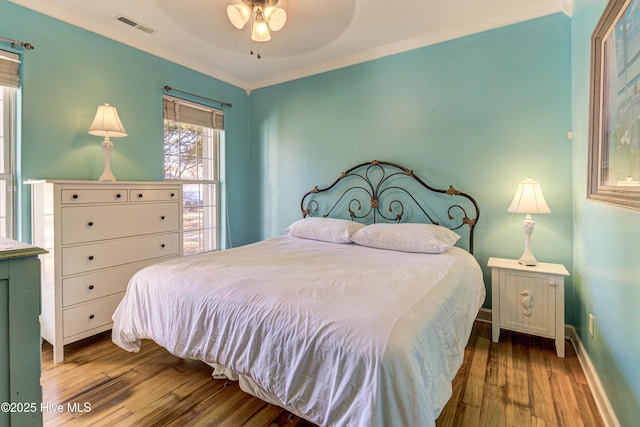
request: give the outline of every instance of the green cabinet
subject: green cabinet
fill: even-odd
[[[41,364],[41,345],[39,315],[40,311],[40,263],[38,255],[47,252],[42,249],[0,237],[0,406],[0,426],[42,426],[41,404],[42,398],[42,389],[40,384]]]

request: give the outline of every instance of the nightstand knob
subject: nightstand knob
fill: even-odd
[[[166,245],[163,243],[162,245],[161,243],[161,248],[165,248]]]
[[[88,288],[89,290],[93,290],[94,289],[94,285],[89,285]]]
[[[89,261],[92,261],[94,258],[94,256],[90,255],[88,258]]]
[[[79,197],[79,195],[77,194],[73,194],[72,198],[74,199],[78,199]]]
[[[92,313],[89,317],[90,320],[91,318],[91,320],[95,318],[95,317]]]
[[[88,226],[91,227],[95,224],[91,221],[89,223],[88,221]]]
[[[122,197],[120,193],[116,194],[116,199],[120,199]]]
[[[170,197],[172,198],[175,197],[175,193],[170,193]]]
[[[161,220],[165,221],[163,220],[165,220],[165,216],[163,215],[161,216]]]
[[[138,196],[138,198],[143,198],[143,194],[141,193],[139,193]]]

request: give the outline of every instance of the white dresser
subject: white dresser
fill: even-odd
[[[32,185],[32,243],[50,252],[41,256],[42,270],[42,303],[41,326],[42,337],[53,345],[55,363],[63,361],[64,353],[62,346],[112,328],[112,315],[123,296],[131,276],[140,269],[151,264],[180,256],[182,241],[181,185],[175,183],[153,182],[113,182],[44,180],[27,182]]]

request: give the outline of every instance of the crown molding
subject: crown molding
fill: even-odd
[[[249,86],[249,82],[238,78],[215,68],[210,67],[196,60],[194,60],[170,50],[159,47],[150,42],[134,38],[129,38],[125,37],[128,32],[120,34],[105,26],[95,22],[86,19],[78,15],[49,3],[41,2],[34,2],[27,0],[8,0],[11,2],[21,6],[102,36],[166,60],[202,73],[209,76],[230,84],[244,89]],[[131,28],[132,34],[137,35],[138,30]]]
[[[334,59],[255,81],[247,81],[206,65],[201,62],[163,48],[135,37],[126,38],[127,33],[119,34],[106,26],[98,24],[47,2],[35,2],[27,0],[8,0],[11,2],[108,38],[126,45],[199,72],[245,90],[248,96],[253,90],[307,77],[366,62],[392,55],[448,41],[478,33],[561,12],[571,17],[574,0],[549,0],[531,7],[500,15],[485,20],[469,23],[453,29],[435,33],[430,33]]]
[[[401,41],[343,57],[333,60],[298,69],[288,73],[280,74],[271,78],[263,79],[250,82],[246,89],[249,91],[307,77],[396,54],[452,40],[474,34],[510,25],[545,16],[561,12],[570,16],[565,7],[565,3],[571,3],[571,12],[572,10],[573,0],[552,0],[532,7],[501,15],[485,20],[475,22],[449,30],[437,33],[429,33]]]
[[[572,17],[574,4],[574,0],[561,0],[562,6],[561,4],[562,10],[567,16]]]

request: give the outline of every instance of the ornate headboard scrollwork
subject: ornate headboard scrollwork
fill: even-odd
[[[413,170],[391,162],[375,160],[359,164],[343,172],[330,186],[323,188],[316,186],[302,197],[301,204],[301,216],[343,217],[365,223],[390,222],[426,222],[447,227],[453,230],[462,231],[465,225],[468,229],[468,250],[473,254],[474,230],[479,217],[479,209],[475,199],[451,186],[445,190],[431,187],[414,174]]]

